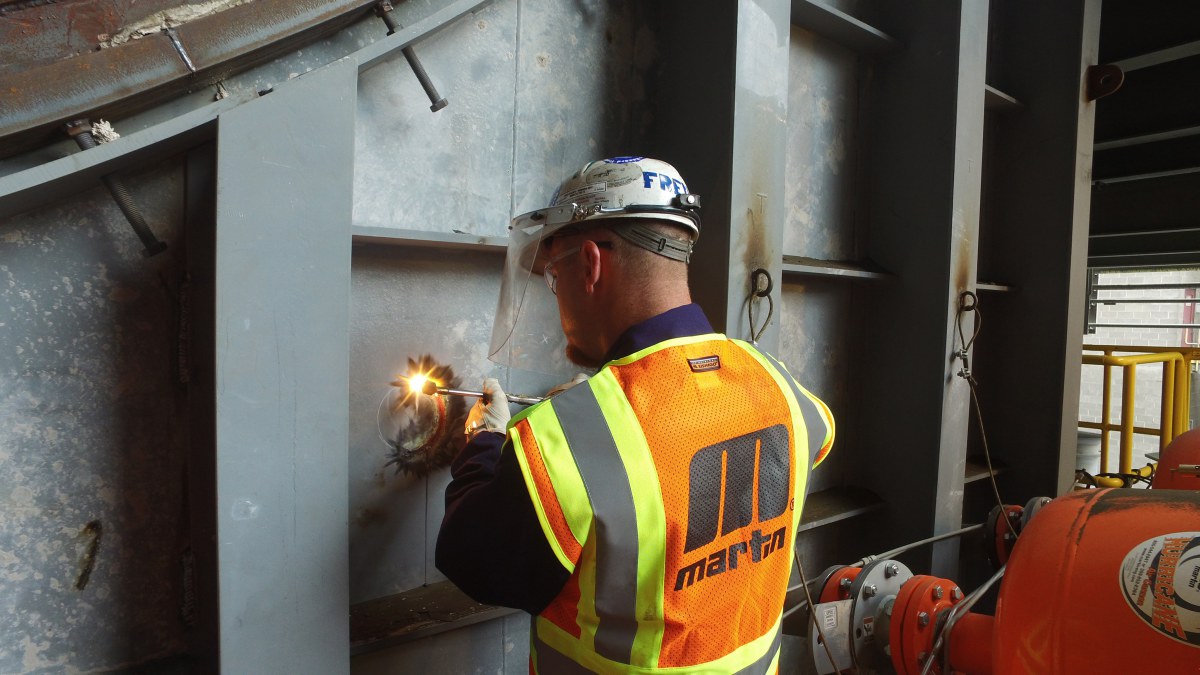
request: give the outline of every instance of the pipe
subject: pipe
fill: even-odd
[[[1135,364],[1123,365],[1122,404],[1122,425],[1120,446],[1119,473],[1128,473],[1132,466],[1133,436],[1133,422],[1135,418],[1135,397],[1136,383]]]
[[[992,675],[992,641],[995,619],[991,616],[970,612],[962,616],[949,640],[947,651],[948,663],[951,672],[969,673],[971,675]]]
[[[951,609],[944,626],[932,647],[929,657],[925,662],[921,675],[927,675],[930,671],[938,653],[944,643],[948,642],[954,628],[961,617],[969,612],[970,608],[1005,574],[1006,565],[998,570],[990,579]]]

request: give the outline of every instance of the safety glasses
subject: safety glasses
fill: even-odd
[[[552,293],[556,295],[557,274],[553,266],[558,262],[566,258],[579,252],[582,248],[582,243],[550,259],[543,268],[543,275],[545,282]],[[614,242],[601,240],[593,242],[601,249],[612,249]]]

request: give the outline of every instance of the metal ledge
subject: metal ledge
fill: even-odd
[[[989,85],[985,85],[984,94],[985,110],[1006,111],[1012,111],[1022,109],[1024,106],[1015,98]]]
[[[901,43],[885,33],[837,9],[816,0],[791,0],[791,23],[864,54],[882,54],[900,49]]]
[[[822,260],[798,256],[783,255],[783,275],[798,275],[817,276],[859,280],[880,281],[890,279],[892,275],[879,269],[871,263],[866,263]]]
[[[1133,146],[1200,135],[1200,126],[1195,126],[1168,131],[1144,135],[1096,142],[1093,146],[1094,151],[1100,151]]]
[[[1007,292],[1013,290],[1012,286],[1007,284],[984,282],[976,282],[976,291]]]
[[[448,580],[417,588],[394,595],[354,604],[350,608],[350,655],[358,655],[519,612],[515,609],[489,606],[474,602]]]
[[[507,250],[508,237],[501,237],[451,232],[441,232],[368,226],[352,226],[352,235],[354,244],[367,244],[397,246],[409,246],[439,248],[464,251],[481,251],[495,253],[503,253]]]
[[[825,489],[808,495],[805,500],[800,524],[798,531],[810,530],[852,517],[881,509],[885,506],[885,502],[876,494],[864,488],[849,486]]]
[[[1200,41],[1193,41],[1165,49],[1115,62],[1114,65],[1118,66],[1122,71],[1127,73],[1133,71],[1179,60],[1200,54]]]
[[[975,461],[974,459],[968,458],[965,463],[964,470],[964,484],[969,484],[977,481],[986,479],[991,475],[998,475],[1004,471],[1006,467],[993,463],[994,470],[989,472],[986,462],[982,461]]]

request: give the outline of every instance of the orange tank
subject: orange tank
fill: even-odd
[[[1159,462],[1151,483],[1152,489],[1177,489],[1200,490],[1200,428],[1195,428],[1178,436],[1161,452]]]
[[[1008,563],[997,603],[993,637],[994,671],[997,675],[1099,673],[1200,674],[1200,492],[1179,490],[1158,491],[1110,489],[1082,491],[1060,497],[1041,509],[1021,533]]]

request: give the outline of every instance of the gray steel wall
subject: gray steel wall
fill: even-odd
[[[182,392],[170,367],[175,346],[172,302],[158,274],[171,279],[179,264],[167,256],[151,261],[142,260],[138,243],[108,193],[100,188],[64,198],[58,205],[0,221],[0,458],[0,673],[50,673],[104,669],[164,656],[182,650],[185,630],[181,621],[181,554],[187,544],[182,490],[187,443],[182,415]],[[182,166],[168,161],[129,179],[130,190],[142,197],[147,218],[159,225],[161,235],[176,241],[182,198]],[[99,523],[100,539],[86,584],[78,588],[92,536],[85,531],[91,522]]]
[[[860,178],[857,174],[861,146],[858,129],[860,79],[871,62],[844,47],[804,29],[792,27],[789,49],[786,185],[787,205],[783,236],[783,254],[828,260],[855,260],[860,257],[858,217]],[[862,356],[862,333],[867,323],[860,308],[871,283],[844,278],[788,275],[778,292],[779,356],[800,383],[828,403],[836,419],[837,435],[833,452],[811,477],[809,493],[856,482],[852,470],[856,431],[860,418],[854,416],[858,384],[868,375],[869,365]],[[858,538],[846,534],[842,525],[831,525],[803,532],[798,547],[809,580],[831,564],[844,564],[869,553]]]

